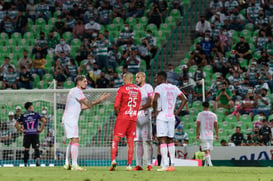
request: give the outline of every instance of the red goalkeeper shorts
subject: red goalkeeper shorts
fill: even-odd
[[[114,131],[114,136],[122,137],[126,136],[128,138],[135,138],[136,136],[136,121],[134,121],[126,119],[117,119],[115,124]]]

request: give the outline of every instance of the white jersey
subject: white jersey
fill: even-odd
[[[214,140],[213,139],[213,135],[214,123],[217,122],[217,115],[210,111],[203,111],[199,113],[198,112],[197,121],[198,122],[200,122],[200,139]]]
[[[149,101],[147,100],[153,96],[153,89],[151,85],[150,84],[146,84],[141,87],[139,87],[141,92],[141,106],[146,104]],[[149,107],[148,109],[142,110],[141,109],[138,113],[138,120],[141,117],[145,116],[146,117],[150,117],[150,116],[151,111]]]
[[[158,108],[159,113],[157,117],[157,119],[165,121],[173,121],[175,120],[174,111],[176,103],[176,100],[179,95],[183,94],[179,89],[179,88],[174,85],[165,83],[163,83],[155,87],[155,94],[159,94],[158,105],[157,110]]]
[[[78,122],[80,113],[81,111],[81,105],[80,100],[84,99],[86,98],[81,89],[80,89],[76,87],[71,89],[67,97],[65,110],[63,116],[62,121],[65,122]]]

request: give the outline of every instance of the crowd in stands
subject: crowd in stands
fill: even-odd
[[[155,55],[158,49],[157,32],[170,14],[172,10],[176,9],[179,16],[183,15],[184,11],[183,3],[176,0],[169,1],[163,0],[153,0],[149,1],[141,0],[116,0],[112,1],[106,0],[99,1],[57,0],[12,0],[10,1],[0,1],[0,32],[2,38],[8,38],[0,42],[0,46],[8,50],[0,58],[4,60],[1,64],[0,70],[2,85],[2,89],[18,89],[47,88],[48,77],[54,78],[57,82],[59,88],[68,88],[66,84],[73,83],[74,77],[78,74],[86,74],[89,80],[89,87],[96,88],[120,87],[122,79],[120,79],[122,72],[121,67],[124,67],[124,71],[129,71],[135,73],[143,69],[150,69],[150,61]]]
[[[235,119],[236,123],[230,127],[236,131],[232,134],[224,135],[223,146],[227,146],[229,141],[232,145],[269,145],[273,144],[272,104],[273,82],[273,50],[272,34],[273,6],[272,1],[254,0],[245,1],[235,0],[211,0],[209,6],[207,13],[200,16],[200,20],[196,23],[194,35],[194,44],[191,48],[191,50],[182,61],[181,65],[176,70],[169,64],[169,78],[171,82],[175,82],[180,86],[188,86],[190,83],[195,85],[191,92],[187,92],[190,106],[195,104],[195,102],[202,101],[202,87],[200,83],[201,78],[206,80],[205,97],[213,105],[212,110],[218,115],[219,127],[223,130],[223,121],[231,121]],[[251,126],[245,127],[245,120],[251,122]],[[243,117],[247,117],[244,121]],[[237,123],[241,123],[239,127]],[[242,125],[242,133],[240,131]],[[191,109],[188,113],[191,114]]]

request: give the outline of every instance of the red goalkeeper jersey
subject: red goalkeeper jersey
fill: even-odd
[[[140,106],[141,100],[141,93],[139,88],[133,84],[127,84],[122,86],[118,89],[117,94],[115,100],[114,107],[115,111],[119,113],[118,114],[117,119],[128,119],[136,121],[137,119],[137,114]]]

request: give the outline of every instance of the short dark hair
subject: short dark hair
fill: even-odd
[[[167,73],[165,71],[161,71],[157,73],[157,77],[158,76],[164,79],[165,81],[167,78]]]
[[[34,104],[31,102],[26,102],[24,105],[25,109],[27,110]]]
[[[208,106],[210,106],[208,101],[204,101],[202,104],[203,107],[208,108],[210,107]]]
[[[77,75],[75,79],[75,81],[76,85],[78,81],[81,81],[85,78],[87,78],[83,75]]]

